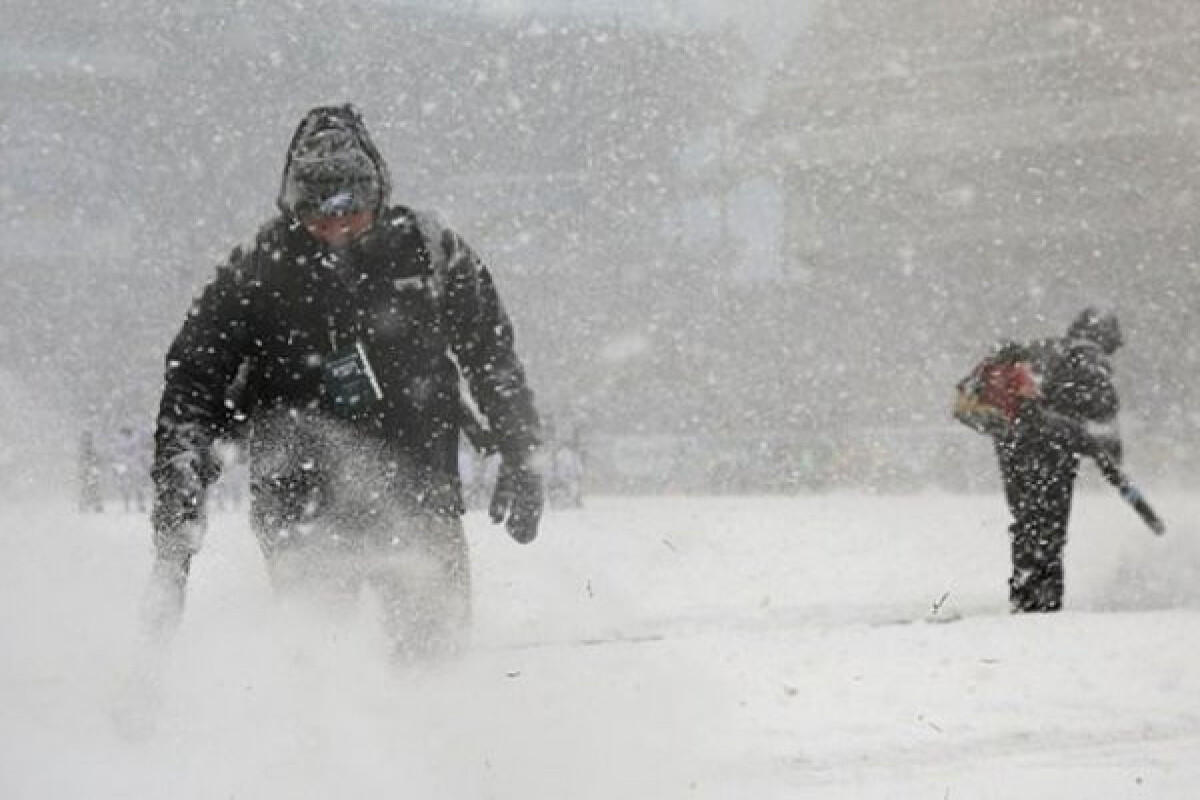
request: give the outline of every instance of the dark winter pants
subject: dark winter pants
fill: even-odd
[[[1012,553],[1012,575],[1009,581],[1011,610],[1015,613],[1057,611],[1061,609],[1064,591],[1063,559],[1074,485],[1079,465],[1078,456],[1068,447],[1051,439],[998,439],[996,449],[1004,482],[1007,503],[1014,520],[1009,528]]]
[[[252,524],[266,560],[273,586],[284,599],[303,598],[338,612],[354,605],[363,588],[370,588],[379,600],[386,632],[392,641],[398,661],[450,654],[461,646],[470,620],[471,586],[467,543],[458,513],[422,509],[415,499],[412,479],[368,442],[346,439],[314,429],[254,445],[251,462]]]
[[[424,515],[390,520],[374,531],[346,531],[324,521],[270,534],[258,527],[260,543],[274,537],[274,544],[263,548],[272,585],[281,599],[319,605],[323,614],[345,615],[355,607],[363,588],[371,590],[378,601],[384,628],[398,661],[407,662],[449,655],[461,649],[470,624],[471,586],[467,545],[460,518]]]

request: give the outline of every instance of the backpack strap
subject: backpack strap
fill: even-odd
[[[446,288],[451,267],[464,258],[470,258],[470,251],[458,236],[446,226],[441,216],[436,211],[422,210],[412,210],[412,214],[422,238],[430,260],[430,293],[440,315],[445,315]],[[447,357],[454,366],[458,379],[458,392],[460,409],[459,422],[474,447],[481,452],[489,453],[494,450],[494,443],[490,428],[474,400],[462,366],[447,339],[445,351]]]
[[[412,214],[430,260],[430,293],[441,314],[444,309],[445,293],[449,269],[456,247],[455,236],[449,231],[440,215],[436,211],[422,210],[413,210]]]

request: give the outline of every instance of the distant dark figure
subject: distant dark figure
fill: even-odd
[[[112,445],[111,466],[117,488],[122,500],[124,510],[128,512],[136,508],[137,512],[145,512],[147,508],[147,496],[149,487],[151,447],[148,435],[139,435],[132,426],[121,426]]]
[[[579,450],[566,441],[560,441],[553,446],[552,450],[548,483],[548,493],[552,507],[560,507],[579,508],[583,506],[582,489],[584,474],[584,464]]]
[[[101,485],[101,465],[93,434],[89,431],[85,431],[81,434],[78,452],[77,470],[78,510],[83,513],[92,512],[104,512]]]
[[[1060,611],[1064,593],[1063,559],[1074,487],[1081,456],[1103,454],[1119,465],[1122,447],[1116,425],[1119,400],[1113,383],[1110,357],[1124,343],[1116,315],[1088,307],[1071,324],[1065,337],[1039,340],[1025,344],[1003,343],[961,384],[956,416],[976,429],[991,434],[1003,478],[1006,499],[1013,521],[1010,527],[1012,574],[1009,580],[1010,607],[1014,613]]]
[[[485,465],[487,454],[475,448],[467,437],[463,435],[458,451],[458,464],[465,510],[470,511],[480,510],[487,507],[490,484],[487,480]]]

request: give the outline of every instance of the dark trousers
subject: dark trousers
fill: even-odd
[[[1049,438],[998,438],[996,445],[1008,505],[1013,521],[1009,528],[1012,558],[1012,574],[1009,580],[1010,607],[1013,612],[1053,612],[1061,609],[1064,591],[1063,560],[1074,485],[1079,466],[1079,458],[1065,443]]]
[[[322,615],[344,616],[353,611],[364,588],[372,591],[378,602],[384,632],[391,644],[394,659],[402,663],[441,658],[461,651],[469,633],[471,613],[471,579],[467,544],[460,518],[426,515],[391,520],[374,531],[348,531],[320,519],[307,526],[269,532],[257,527],[260,544],[273,537],[273,546],[263,548],[272,586],[281,600],[320,609]]]
[[[368,442],[341,438],[322,429],[311,428],[269,441],[259,441],[251,452],[251,522],[266,560],[273,587],[284,599],[303,598],[336,612],[353,606],[363,588],[370,588],[379,600],[385,631],[391,640],[397,660],[404,662],[452,654],[463,646],[471,615],[471,582],[468,547],[461,520],[454,508],[431,508],[419,502],[411,473]]]

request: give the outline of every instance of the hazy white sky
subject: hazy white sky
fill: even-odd
[[[768,57],[774,57],[820,0],[754,0],[748,3],[731,0],[457,0],[463,8],[502,14],[540,13],[545,14],[584,15],[594,18],[618,18],[627,23],[689,29],[708,28],[727,23],[734,24],[759,52]]]

